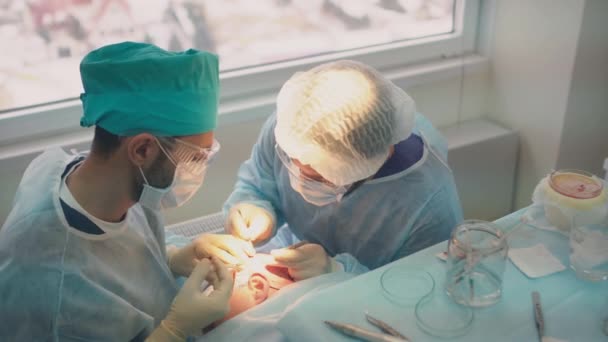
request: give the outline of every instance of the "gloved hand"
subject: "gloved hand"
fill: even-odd
[[[189,277],[192,271],[197,264],[198,260],[195,256],[194,249],[191,242],[189,245],[179,248],[175,246],[167,246],[167,254],[168,264],[170,269],[174,275],[178,276]]]
[[[272,236],[274,225],[275,224],[271,215],[268,211],[260,207],[247,203],[241,203],[231,207],[226,224],[226,231],[239,238],[256,243],[268,240]]]
[[[290,276],[296,281],[314,277],[322,274],[334,272],[341,269],[340,265],[332,258],[328,256],[324,248],[318,244],[308,243],[295,249],[285,248],[271,251],[271,254],[278,263],[287,266]]]
[[[203,234],[193,242],[196,257],[214,256],[224,263],[232,265],[238,265],[243,263],[256,253],[256,252],[251,242],[243,240],[227,234]]]
[[[250,242],[245,241],[226,234],[203,234],[190,244],[182,248],[170,247],[167,249],[168,263],[171,270],[175,275],[185,276],[189,276],[196,263],[201,259],[214,256],[224,263],[234,265],[242,264],[251,256],[255,255],[255,250]]]
[[[184,341],[188,336],[199,335],[203,328],[224,317],[229,311],[229,300],[232,292],[234,277],[223,264],[214,257],[210,263],[208,259],[203,259],[198,263],[172,303],[169,313],[156,330],[148,337],[146,341]],[[215,289],[206,296],[200,288],[204,280],[208,281]]]

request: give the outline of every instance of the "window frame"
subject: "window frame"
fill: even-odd
[[[479,17],[480,0],[455,0],[455,19],[453,32],[426,37],[337,52],[328,53],[317,56],[305,57],[289,61],[275,63],[238,70],[222,72],[220,76],[222,83],[222,99],[229,99],[253,93],[265,92],[271,89],[278,90],[287,79],[296,72],[309,69],[319,64],[325,63],[342,59],[353,59],[372,66],[381,71],[385,71],[398,67],[423,63],[469,54],[474,52],[476,48],[476,36]]]
[[[404,69],[421,65],[426,66],[447,61],[460,59],[463,66],[465,62],[465,56],[475,55],[478,49],[477,42],[481,0],[455,0],[455,19],[453,32],[439,35],[325,54],[220,73],[221,87],[220,106],[219,110],[220,122],[234,121],[234,117],[228,120],[223,116],[244,111],[248,104],[264,103],[264,111],[269,108],[281,86],[293,73],[305,70],[319,64],[342,59],[352,59],[368,64],[385,73],[394,73]],[[79,122],[82,111],[80,99],[69,99],[0,113],[0,149],[10,145],[23,144],[38,139],[73,133],[75,129],[80,129]]]

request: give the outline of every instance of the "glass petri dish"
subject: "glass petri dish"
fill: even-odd
[[[433,292],[435,286],[435,282],[432,275],[420,268],[404,266],[393,266],[385,271],[382,275],[380,281],[384,296],[392,302],[399,305],[406,306],[414,306],[422,298]]]
[[[474,317],[474,312],[472,308],[455,303],[444,291],[438,289],[432,293],[424,297],[416,304],[415,311],[416,322],[419,328],[429,335],[442,338],[452,338],[464,335],[470,330]]]
[[[592,174],[581,170],[565,169],[552,172],[549,177],[549,186],[555,191],[565,196],[576,199],[589,199],[597,197],[602,193],[603,187],[603,183],[599,178]]]

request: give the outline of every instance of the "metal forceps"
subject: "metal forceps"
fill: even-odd
[[[406,341],[409,341],[409,339],[398,331],[385,322],[375,318],[372,316],[367,312],[365,314],[368,322],[374,325],[384,332],[395,337],[402,339]]]
[[[367,321],[380,329],[384,333],[379,333],[368,330],[352,324],[347,324],[331,321],[324,321],[327,325],[345,335],[358,338],[358,339],[371,342],[410,342],[408,338],[386,323],[373,317],[366,312],[366,317]]]

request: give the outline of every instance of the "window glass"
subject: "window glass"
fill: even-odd
[[[149,42],[170,50],[193,48],[213,51],[220,55],[220,69],[225,71],[322,54],[448,33],[454,30],[454,0],[187,0],[0,0],[0,42],[3,48],[0,57],[0,111],[77,98],[81,91],[78,64],[86,52],[103,45],[128,40]]]

